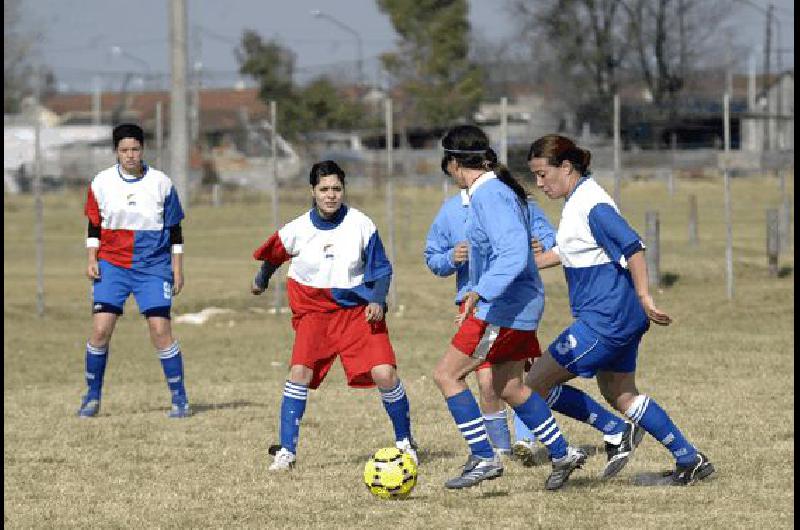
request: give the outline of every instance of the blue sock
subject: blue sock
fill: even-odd
[[[482,458],[494,458],[494,451],[489,441],[483,419],[478,405],[470,390],[466,389],[460,393],[446,399],[447,405],[462,435],[465,439],[472,454]]]
[[[483,415],[485,427],[490,441],[496,450],[507,453],[511,451],[510,433],[507,420],[507,414],[505,409],[500,411]]]
[[[411,441],[410,408],[409,403],[402,381],[398,381],[397,385],[391,389],[379,389],[382,401],[385,409],[393,425],[396,440],[401,441],[407,438]]]
[[[610,412],[583,391],[568,385],[558,385],[553,387],[546,401],[551,410],[590,425],[605,435],[611,435],[623,433],[627,427],[625,421]]]
[[[100,400],[102,391],[103,379],[108,357],[108,345],[101,347],[96,347],[87,341],[85,357],[85,376],[88,388],[87,397],[91,400],[93,399]]]
[[[308,386],[287,381],[286,380],[281,407],[280,434],[280,438],[281,446],[294,454],[296,453],[296,447],[298,440],[300,422],[305,411],[308,394]]]
[[[642,394],[635,399],[633,404],[625,413],[632,421],[642,427],[670,451],[676,459],[678,464],[684,465],[694,463],[696,456],[696,448],[687,441],[681,432],[674,424],[665,411],[653,400],[647,396]]]
[[[187,399],[184,383],[184,378],[182,357],[179,345],[177,340],[167,348],[158,352],[162,367],[172,398],[172,403],[185,404]]]
[[[535,437],[528,427],[524,423],[521,419],[518,414],[514,413],[513,415],[514,419],[514,427],[515,441],[521,441],[525,440],[530,441],[534,441]]]
[[[544,400],[537,393],[532,392],[530,398],[521,405],[514,407],[515,412],[527,427],[532,431],[535,436],[547,449],[551,460],[557,459],[566,456],[568,446],[550,410]]]

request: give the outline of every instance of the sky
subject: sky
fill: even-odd
[[[397,38],[388,16],[380,12],[374,0],[187,0],[190,64],[201,63],[205,85],[232,85],[236,80],[237,65],[233,52],[244,29],[253,29],[266,39],[277,38],[296,53],[297,80],[302,80],[320,72],[355,71],[358,35],[362,44],[366,80],[380,83],[377,56],[394,48]],[[169,71],[169,4],[167,0],[23,0],[22,6],[25,25],[43,35],[39,48],[43,62],[55,72],[61,90],[90,91],[96,82],[106,90],[118,87],[125,72],[134,74],[132,88],[146,88],[157,83],[156,78],[167,79]],[[514,27],[508,11],[509,0],[469,0],[471,26],[483,37],[491,40],[493,34],[507,34]],[[736,39],[757,50],[758,65],[763,61],[764,14],[747,4],[766,6],[766,0],[722,0],[730,2],[735,12]],[[785,68],[793,63],[793,35],[794,9],[792,0],[773,0],[780,26],[781,49],[792,50],[781,57]],[[348,31],[327,19],[312,17],[311,10],[320,10],[352,30]]]

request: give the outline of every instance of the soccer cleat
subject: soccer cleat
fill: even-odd
[[[100,399],[91,398],[87,395],[82,398],[81,405],[77,413],[78,416],[86,418],[95,416],[99,413],[100,407]]]
[[[474,455],[470,455],[465,464],[461,475],[447,481],[444,486],[448,489],[460,489],[474,486],[485,480],[492,480],[503,475],[503,467],[498,456],[488,459],[482,458]]]
[[[177,401],[172,403],[171,409],[167,416],[170,418],[186,418],[191,416],[191,410],[188,401]]]
[[[641,442],[646,431],[638,425],[626,421],[627,427],[623,433],[619,444],[605,443],[605,448],[608,459],[606,465],[601,474],[601,479],[608,479],[618,474],[630,460],[636,448]]]
[[[545,490],[556,490],[561,488],[567,481],[574,470],[582,467],[588,456],[584,450],[579,448],[568,447],[567,453],[564,457],[552,461],[552,470],[545,483]]]
[[[512,449],[512,453],[516,459],[526,467],[531,467],[536,465],[539,463],[536,458],[535,451],[535,443],[529,440],[525,439],[523,440],[519,440],[514,443]]]
[[[409,455],[413,460],[415,464],[418,464],[417,445],[412,439],[408,438],[404,438],[404,439],[396,442],[396,448],[405,453]]]
[[[715,468],[704,454],[698,451],[694,462],[687,465],[676,465],[676,469],[665,476],[658,482],[658,485],[683,486],[687,486],[704,479],[715,473]]]
[[[281,447],[274,456],[273,462],[268,469],[270,471],[288,471],[294,468],[296,457],[295,455],[286,449]]]

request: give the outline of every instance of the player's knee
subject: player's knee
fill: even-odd
[[[378,387],[386,389],[390,388],[394,388],[397,384],[398,379],[396,371],[394,367],[390,365],[379,365],[371,369],[371,373],[373,380]]]
[[[289,376],[289,380],[293,383],[300,384],[308,386],[312,379],[313,375],[313,371],[309,368],[303,365],[293,365],[290,369]]]
[[[481,409],[484,411],[489,411],[491,412],[501,410],[503,407],[502,402],[491,384],[486,384],[479,381],[479,394]]]

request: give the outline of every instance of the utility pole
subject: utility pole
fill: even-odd
[[[92,110],[92,124],[98,127],[101,123],[101,98],[102,94],[101,81],[99,77],[95,76],[93,79]]]
[[[41,319],[44,315],[45,305],[44,294],[44,243],[42,181],[41,140],[41,106],[40,99],[41,95],[42,75],[41,66],[36,66],[35,75],[35,97],[34,118],[35,122],[34,147],[34,171],[33,190],[35,198],[35,235],[36,285],[36,302],[37,314]]]
[[[186,0],[170,0],[170,8],[171,68],[172,74],[170,116],[170,176],[175,184],[184,209],[188,208],[189,200],[188,191],[188,163],[187,82],[186,78],[187,70]]]
[[[770,126],[771,119],[770,115],[771,111],[771,99],[769,93],[769,78],[771,73],[770,64],[772,31],[772,19],[774,10],[774,6],[771,2],[767,7],[766,20],[765,42],[764,53],[764,78],[762,83],[762,87],[766,100],[766,109],[764,126],[763,149],[765,152],[770,150],[771,143]]]

